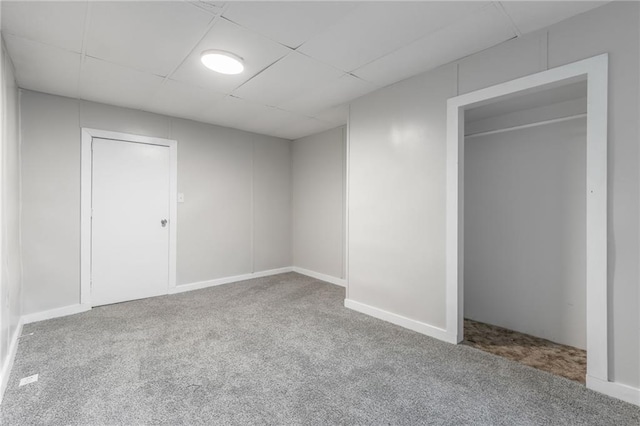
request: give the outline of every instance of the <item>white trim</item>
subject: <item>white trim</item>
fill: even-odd
[[[342,192],[341,207],[342,218],[341,219],[341,267],[340,278],[346,279],[346,207],[347,203],[346,184],[346,150],[347,144],[346,140],[347,136],[347,126],[343,126],[341,129],[341,148],[342,156],[341,179],[341,188]]]
[[[11,340],[5,361],[0,371],[0,404],[2,403],[3,397],[6,390],[8,386],[8,383],[15,359],[17,351],[19,339],[22,333],[23,325],[24,323],[21,317]]]
[[[345,279],[339,278],[324,274],[302,268],[297,267],[293,267],[292,270],[294,272],[326,282],[340,286],[345,287],[347,286]]]
[[[174,294],[194,290],[230,283],[241,281],[286,273],[294,271],[292,267],[281,268],[234,276],[187,284],[177,286],[167,294]],[[68,306],[30,314],[24,315],[21,318],[22,325],[40,321],[71,315],[88,311],[92,309],[91,304],[77,304]]]
[[[169,294],[175,294],[195,290],[242,281],[285,273],[292,272],[292,267],[285,267],[281,268],[263,271],[239,275],[192,283],[179,285],[172,289]]]
[[[256,242],[255,209],[255,179],[256,175],[255,166],[255,161],[256,141],[252,139],[251,144],[251,174],[250,197],[250,211],[251,215],[250,228],[250,256],[251,272],[254,273],[255,271],[255,250]]]
[[[344,299],[344,305],[345,307],[387,322],[400,326],[427,336],[431,337],[451,343],[457,343],[455,334],[449,333],[444,329],[440,328],[396,314],[349,299]]]
[[[586,259],[587,365],[587,374],[593,379],[608,382],[608,323],[607,306],[608,302],[607,283],[607,155],[608,60],[607,53],[594,57],[451,98],[447,104],[447,130],[446,257],[446,288],[447,332],[456,335],[455,341],[460,342],[463,338],[463,260],[464,176],[464,110],[507,98],[532,92],[541,88],[552,88],[571,82],[586,79],[588,87],[587,146],[587,228]]]
[[[67,316],[76,314],[84,312],[91,310],[91,305],[87,304],[77,304],[34,313],[28,314],[22,316],[22,320],[23,324],[28,324],[55,318]]]
[[[621,400],[635,405],[640,406],[640,389],[616,382],[604,381],[594,377],[587,375],[586,380],[587,387],[590,389]]]
[[[81,268],[80,275],[81,281],[80,304],[91,306],[91,220],[92,178],[92,141],[94,137],[99,138],[164,146],[169,147],[170,157],[170,189],[169,202],[170,206],[169,219],[169,276],[167,294],[171,294],[176,286],[177,238],[177,141],[175,140],[86,128],[82,128],[81,147],[81,242],[80,264]]]
[[[5,75],[5,50],[4,43],[0,41],[0,177],[4,178],[5,137],[6,112]],[[5,230],[3,217],[4,215],[4,191],[1,184],[0,189],[0,253],[1,267],[4,268],[5,264],[3,256],[4,248]],[[0,293],[0,328],[5,328],[10,330],[9,305],[10,301],[6,302]],[[0,401],[4,392],[5,373],[8,377],[8,374],[4,370],[10,359],[8,355],[2,367],[2,381],[0,384]],[[0,274],[0,292],[10,299],[10,289],[4,290],[2,285],[9,285],[9,283],[4,283]],[[0,341],[0,348],[7,343],[4,341]]]
[[[81,136],[81,209],[80,258],[80,304],[90,304],[91,296],[91,204],[92,159],[91,148],[92,137],[90,133],[82,129]]]
[[[580,118],[588,117],[586,113],[553,119],[545,120],[532,123],[515,126],[499,129],[468,134],[464,135],[467,139],[476,137],[497,134],[517,130],[530,128],[535,127],[562,122],[568,121]]]
[[[169,211],[170,215],[169,222],[169,270],[168,289],[167,293],[177,285],[177,227],[178,223],[177,204],[177,179],[178,169],[177,140],[165,140],[168,144],[170,155],[170,178],[169,201]]]
[[[346,131],[346,137],[344,138],[345,148],[344,152],[345,160],[344,158],[345,164],[344,169],[345,177],[343,182],[345,194],[344,199],[344,241],[344,247],[343,260],[344,264],[343,268],[346,292],[346,297],[349,298],[349,237],[350,233],[349,218],[350,189],[350,155],[351,133],[351,104],[348,107],[348,117]]]

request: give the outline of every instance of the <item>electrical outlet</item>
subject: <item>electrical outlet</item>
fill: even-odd
[[[21,379],[19,385],[19,387],[38,381],[38,374],[34,374],[36,375],[29,376]]]

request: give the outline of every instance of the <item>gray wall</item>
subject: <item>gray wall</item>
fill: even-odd
[[[344,216],[345,160],[345,127],[340,127],[319,134],[295,140],[292,147],[293,165],[292,169],[293,207],[293,266],[338,278],[344,278],[344,233],[343,220]]]
[[[1,225],[0,270],[0,371],[4,371],[5,366],[9,359],[9,349],[11,341],[17,338],[18,326],[21,313],[21,298],[22,284],[20,254],[20,217],[19,213],[20,197],[19,144],[19,122],[18,89],[15,81],[13,67],[2,40],[0,61],[2,114],[1,121],[2,130],[1,141],[1,193],[0,208]],[[0,389],[0,401],[2,396],[4,389]],[[4,382],[5,377],[0,377],[0,383]]]
[[[24,315],[79,303],[80,128],[85,127],[174,139],[178,140],[178,192],[184,193],[186,202],[178,204],[177,281],[178,285],[290,266],[291,260],[289,213],[290,209],[291,141],[133,110],[23,90],[21,108],[23,187],[23,213],[22,220],[24,275]]]
[[[576,347],[586,348],[586,142],[586,117],[574,120],[470,138],[465,141],[465,180],[464,311],[467,318],[500,326]]]
[[[351,107],[349,161],[349,297],[353,300],[438,327],[445,326],[445,152],[446,98],[606,52],[610,54],[609,81],[609,268],[610,379],[636,387],[640,386],[639,283],[639,191],[638,112],[639,84],[639,4],[631,2],[614,2],[525,37],[511,41],[448,65],[377,91],[354,102]]]
[[[446,100],[455,94],[455,66],[449,65],[404,81],[364,97],[351,105],[349,131],[348,195],[349,199],[349,253],[348,278],[350,299],[441,328],[445,327],[445,145]]]

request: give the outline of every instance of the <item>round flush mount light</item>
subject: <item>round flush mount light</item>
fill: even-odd
[[[218,50],[208,50],[201,53],[201,61],[206,67],[214,71],[224,74],[239,74],[244,70],[243,59],[235,54],[229,52]]]

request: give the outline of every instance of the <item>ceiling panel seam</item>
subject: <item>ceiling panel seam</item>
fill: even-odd
[[[246,26],[223,15],[221,15],[221,18],[250,32],[266,39],[275,43],[279,44],[279,45],[291,50],[296,50],[297,47],[290,46],[280,42],[277,40],[264,34]]]
[[[89,54],[85,54],[85,58],[90,58],[99,61],[114,65],[116,66],[139,73],[157,77],[164,79],[165,79],[165,76],[154,73],[153,72],[145,71],[115,62],[98,57]]]
[[[407,42],[401,46],[379,56],[374,58],[367,62],[351,70],[344,70],[348,73],[356,72],[360,69],[378,60],[395,53],[405,47],[418,42],[426,38],[430,37],[446,28],[456,24],[458,22],[466,19],[475,14],[479,14],[489,7],[493,7],[491,3],[480,6],[480,7],[467,11],[467,13],[463,13],[458,16],[457,19],[435,28],[426,33],[419,36]]]
[[[498,2],[493,2],[484,5],[467,13],[460,15],[456,21],[449,22],[449,23],[439,27],[410,41],[396,49],[381,55],[363,64],[352,70],[346,70],[347,74],[356,73],[363,68],[381,59],[391,55],[404,48],[410,46],[436,34],[447,28],[467,19],[475,14],[481,14],[484,10],[492,7],[500,9],[500,8],[493,4]],[[510,26],[514,27],[514,33],[520,35],[519,30],[518,32],[510,18],[508,18]],[[368,82],[370,81],[360,78],[364,81]],[[504,10],[503,13],[507,13]],[[358,75],[352,74],[356,76]]]
[[[289,53],[279,58],[270,64],[266,66],[262,69],[246,80],[232,90],[231,90],[229,94],[232,94],[239,89],[265,71],[274,65],[290,55],[293,51],[292,49]],[[234,95],[234,97],[238,97],[240,99],[244,99],[239,97]],[[286,47],[289,49],[291,48]]]
[[[70,49],[56,45],[55,45],[39,40],[32,39],[24,36],[9,32],[5,32],[3,29],[2,34],[3,36],[7,35],[20,40],[25,41],[36,44],[51,48],[78,55],[82,54],[76,50]]]
[[[462,61],[464,59],[494,47],[501,44],[517,38],[519,37],[513,24],[510,22],[508,23],[513,32],[513,36],[496,44],[487,47],[479,50],[460,57],[456,59],[443,64],[440,64],[434,67],[422,70],[421,73],[437,68]],[[475,11],[480,12],[488,8],[501,9],[497,6],[497,2],[492,2]],[[407,47],[435,34],[436,33],[431,33],[431,34],[420,38],[402,47]],[[395,51],[384,55],[377,59],[370,62],[373,62],[377,60],[393,54]],[[352,72],[356,73],[367,65],[365,64]],[[440,31],[448,27],[448,25],[437,30]],[[470,17],[471,14],[465,16],[465,19]],[[355,73],[354,76],[358,77]],[[361,78],[364,81],[368,81]]]
[[[518,37],[522,36],[522,32],[518,27],[513,19],[507,11],[504,6],[500,1],[496,2],[495,1],[496,6],[501,13],[507,18],[515,33]]]
[[[346,74],[350,76],[368,84],[370,84],[374,87],[379,88],[381,87],[380,84],[372,82],[357,75],[352,72],[347,72]]]
[[[317,118],[313,116],[298,112],[293,111],[279,107],[275,106],[271,106],[272,108],[285,112],[295,115],[300,116],[298,117],[303,117],[320,121],[324,121]]]
[[[158,88],[149,95],[140,105],[146,106],[157,96],[159,92],[166,83],[173,75],[188,59],[198,46],[207,36],[211,30],[215,25],[221,18],[221,14],[219,15],[213,15],[210,21],[204,31],[202,36],[197,40],[193,46],[182,60],[165,76],[159,76],[163,79]],[[196,8],[203,10],[195,5],[191,3]],[[227,8],[226,3],[224,8]]]
[[[189,51],[186,55],[166,76],[161,76],[166,80],[170,79],[177,70],[183,65],[198,46],[207,36],[210,31],[221,18],[221,15],[214,15],[211,20],[205,29],[203,35],[196,41],[194,45]]]
[[[187,0],[187,3],[197,8],[198,10],[203,11],[213,16],[220,15],[228,8],[228,3],[222,2],[214,2],[203,0]],[[218,11],[214,11],[211,6],[216,7],[217,4],[221,4]]]
[[[87,1],[86,5],[85,16],[82,38],[81,51],[79,70],[78,78],[76,86],[76,91],[77,95],[81,98],[81,87],[82,75],[85,62],[87,47],[87,36],[90,28],[91,14],[92,7],[91,2]]]
[[[295,49],[294,50],[295,52],[312,60],[340,72],[344,74],[350,74],[350,71],[345,70],[338,67],[329,63],[323,61],[308,54]]]

